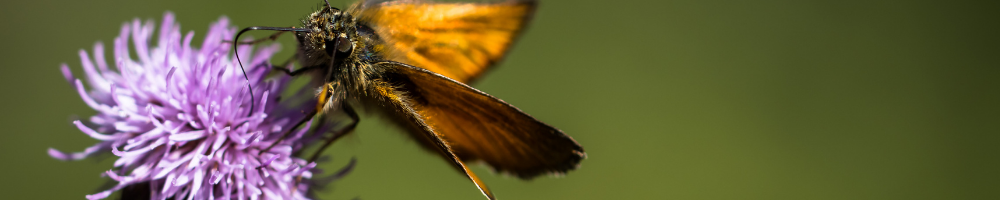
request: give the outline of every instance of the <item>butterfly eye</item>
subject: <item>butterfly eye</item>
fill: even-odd
[[[349,39],[345,37],[338,37],[339,43],[338,47],[337,45],[337,50],[342,53],[346,53],[353,49],[353,43],[351,43]]]

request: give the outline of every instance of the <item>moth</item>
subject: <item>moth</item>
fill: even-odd
[[[270,40],[285,32],[293,32],[298,43],[295,59],[301,66],[298,70],[274,67],[291,76],[311,74],[318,90],[318,103],[312,113],[322,115],[338,112],[346,113],[352,120],[351,124],[335,133],[320,149],[311,160],[337,138],[352,131],[360,119],[354,107],[371,108],[392,119],[425,147],[437,153],[470,179],[487,198],[495,199],[494,195],[465,163],[482,161],[498,172],[529,179],[545,174],[562,174],[577,167],[586,156],[582,147],[562,131],[544,123],[499,99],[467,85],[478,78],[501,60],[532,17],[538,2],[532,0],[518,0],[502,2],[474,3],[456,3],[409,1],[361,1],[342,11],[327,4],[303,20],[302,27],[248,27],[240,31],[232,41],[238,41],[241,34],[251,30],[267,30],[278,31]],[[313,117],[308,117],[297,124],[292,130]]]

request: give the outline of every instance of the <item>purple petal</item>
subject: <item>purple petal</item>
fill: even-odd
[[[87,105],[96,110],[106,113],[116,113],[116,111],[112,108],[105,105],[100,104],[88,95],[83,87],[83,86],[82,82],[78,79],[77,79],[74,84],[77,88],[77,90],[79,94]]]
[[[93,49],[94,57],[95,60],[100,73],[106,76],[109,75],[104,73],[109,71],[105,57],[104,52],[104,47],[102,43],[100,42],[96,42]]]
[[[114,135],[106,135],[98,133],[92,129],[84,125],[78,120],[77,120],[73,122],[77,127],[79,129],[92,138],[104,141],[113,140],[118,138],[118,136]]]
[[[72,74],[72,73],[68,66],[64,63],[60,65],[60,69],[63,74],[66,81],[72,85],[74,84],[74,80],[76,79]]]
[[[110,84],[107,80],[105,80],[101,73],[97,72],[97,71],[94,67],[93,63],[90,59],[85,50],[81,50],[78,52],[84,70],[87,75],[87,78],[92,86],[105,92],[108,92],[104,89]]]
[[[199,130],[197,131],[193,131],[180,133],[178,134],[174,134],[169,137],[171,141],[188,141],[197,139],[201,138],[205,136],[207,132],[203,130]]]

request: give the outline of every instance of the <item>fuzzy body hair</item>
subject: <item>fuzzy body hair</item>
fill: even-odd
[[[374,100],[365,97],[374,92],[372,86],[373,80],[379,79],[382,71],[371,64],[382,60],[383,56],[384,42],[380,40],[375,32],[363,24],[359,24],[357,19],[346,12],[333,8],[324,8],[311,14],[302,21],[304,27],[311,31],[295,33],[299,44],[297,59],[304,68],[316,68],[316,72],[312,73],[315,84],[323,84],[316,95],[326,95],[318,98],[326,100],[321,109],[325,112],[339,108],[344,101],[349,100],[359,101]],[[352,49],[345,56],[338,53],[329,54],[328,45],[339,37],[348,38],[350,44],[339,44],[343,45],[350,45]]]

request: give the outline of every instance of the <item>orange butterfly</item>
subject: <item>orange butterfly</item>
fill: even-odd
[[[329,6],[311,14],[303,21],[304,27],[249,27],[242,30],[236,37],[249,30],[270,30],[283,31],[272,36],[271,40],[283,32],[294,32],[299,44],[296,59],[303,67],[293,71],[283,68],[277,68],[292,76],[309,72],[321,87],[314,113],[342,111],[352,118],[353,123],[325,143],[311,160],[336,139],[354,129],[359,119],[352,105],[373,108],[382,112],[404,127],[426,147],[438,153],[469,177],[489,199],[496,199],[488,188],[464,163],[480,159],[497,171],[528,179],[544,174],[560,174],[576,168],[586,155],[580,145],[563,132],[536,119],[497,98],[466,85],[501,60],[513,42],[520,34],[535,10],[536,2],[531,0],[490,3],[446,3],[411,1],[397,1],[385,2],[363,1],[355,4],[345,11]]]

